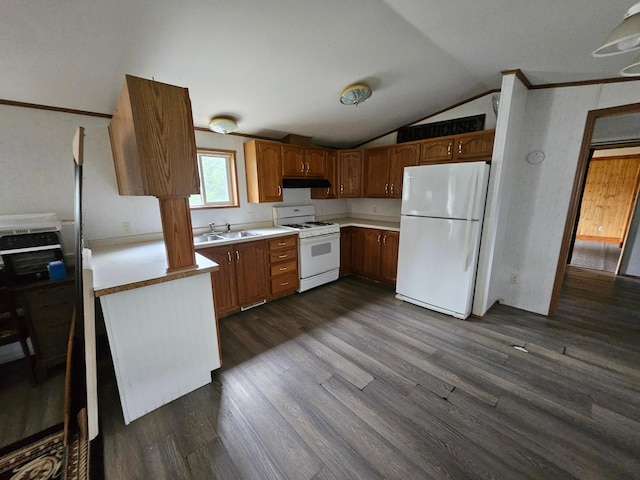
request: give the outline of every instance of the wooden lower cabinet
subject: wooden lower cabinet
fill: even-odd
[[[242,308],[263,301],[295,293],[298,286],[297,235],[286,236],[199,249],[197,252],[219,264],[219,270],[211,273],[214,302],[216,314],[219,318],[238,312]]]
[[[213,295],[216,314],[219,318],[239,310],[236,281],[235,268],[235,252],[232,245],[225,245],[227,246],[214,247],[198,250],[199,253],[216,262],[219,266],[219,270],[211,273],[212,281]]]
[[[299,283],[297,255],[298,251],[297,243],[298,239],[298,235],[291,235],[284,237],[280,237],[269,240],[269,251],[270,273],[271,291],[272,297],[280,297],[294,293],[298,287]]]
[[[344,274],[341,263],[341,275],[352,273],[361,276],[391,284],[395,284],[396,278],[399,237],[399,232],[377,229],[354,227],[347,227],[341,230],[341,237],[346,232],[346,237],[341,245],[346,247],[341,256],[341,260],[345,265]]]
[[[229,245],[199,249],[199,253],[219,264],[220,268],[217,272],[212,272],[212,285],[216,314],[219,318],[238,311],[243,307],[268,299],[270,294],[269,265],[267,243],[266,239]]]

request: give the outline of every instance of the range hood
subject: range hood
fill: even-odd
[[[327,179],[321,178],[283,178],[283,188],[313,188],[318,187],[323,188],[327,188],[331,187],[331,183]]]

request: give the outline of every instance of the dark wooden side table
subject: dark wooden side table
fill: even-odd
[[[22,285],[18,284],[8,286],[13,296],[16,307],[23,309],[35,355],[34,367],[37,382],[46,378],[49,369],[57,365],[65,363],[66,359],[68,340],[75,299],[75,289],[73,275],[65,279],[56,281],[44,280]]]

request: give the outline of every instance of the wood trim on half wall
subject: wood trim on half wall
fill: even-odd
[[[622,115],[632,113],[640,112],[640,103],[625,105],[589,111],[587,116],[584,133],[577,166],[561,247],[549,309],[548,316],[555,316],[557,310],[560,293],[562,286],[570,248],[579,210],[582,191],[585,183],[592,147],[592,139],[595,123],[598,118]]]

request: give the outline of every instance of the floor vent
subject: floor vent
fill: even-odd
[[[510,345],[515,349],[526,353],[530,353],[529,352],[525,347],[517,345]]]

